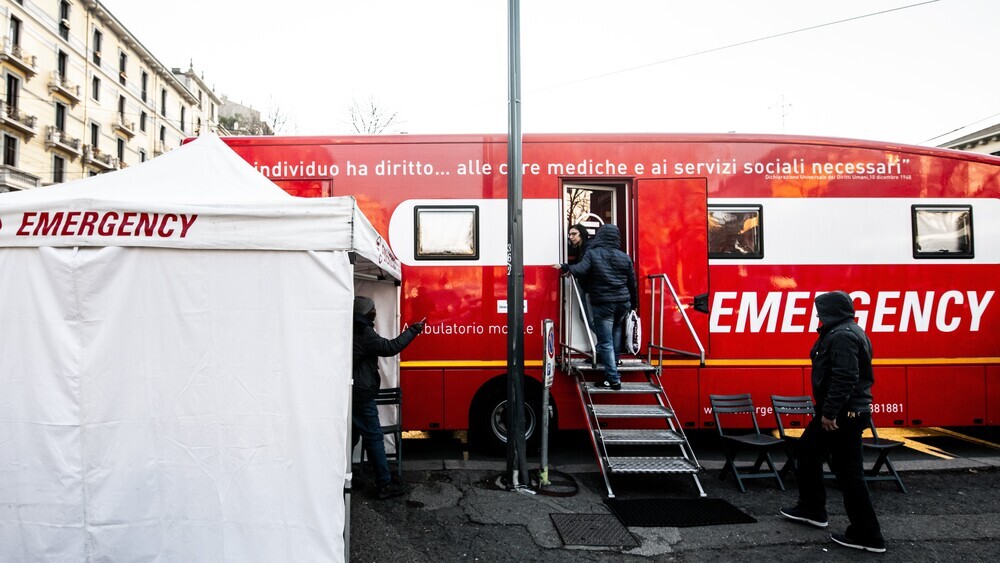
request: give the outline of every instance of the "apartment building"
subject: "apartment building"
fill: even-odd
[[[163,66],[98,0],[0,0],[0,16],[5,29],[0,65],[5,87],[0,114],[0,147],[3,159],[0,165],[0,192],[25,189],[82,178],[138,164],[179,146],[184,138],[199,134],[203,127],[217,133],[220,100],[190,68],[184,71]]]

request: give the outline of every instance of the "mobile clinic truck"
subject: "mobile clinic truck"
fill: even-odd
[[[639,276],[643,318],[661,316],[671,352],[660,361],[664,381],[683,429],[710,426],[709,393],[751,392],[761,405],[770,394],[809,394],[808,354],[817,324],[811,299],[820,292],[843,288],[853,296],[859,321],[874,341],[878,374],[873,408],[878,425],[995,425],[1000,420],[1000,299],[996,296],[1000,267],[1000,158],[931,148],[843,139],[777,136],[632,134],[624,135],[525,135],[523,143],[526,386],[528,433],[538,434],[542,348],[539,328],[543,319],[567,319],[563,312],[568,293],[551,264],[565,260],[567,227],[580,220],[618,224]],[[428,318],[425,335],[402,354],[405,425],[412,430],[470,430],[470,439],[493,445],[505,442],[506,292],[506,136],[399,136],[363,137],[241,137],[224,139],[245,160],[288,192],[300,196],[353,195],[403,263],[402,319]],[[563,428],[586,428],[585,414],[569,377],[558,377],[552,390],[554,423]],[[669,280],[678,296],[658,312],[650,294],[650,276]]]

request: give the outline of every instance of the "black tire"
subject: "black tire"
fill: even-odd
[[[472,403],[469,416],[469,445],[477,451],[500,456],[506,452],[507,442],[506,413],[507,397],[505,375],[492,380],[479,391]],[[525,376],[524,390],[525,402],[525,425],[526,449],[528,453],[536,452],[539,448],[542,428],[541,409],[541,385],[534,379]]]

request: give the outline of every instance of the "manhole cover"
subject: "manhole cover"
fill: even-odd
[[[615,515],[602,513],[590,514],[577,514],[553,513],[549,515],[565,545],[590,546],[609,546],[638,547],[640,544]]]

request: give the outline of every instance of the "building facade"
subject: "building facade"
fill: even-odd
[[[0,192],[25,189],[73,180],[138,164],[179,146],[185,137],[197,135],[203,127],[218,133],[218,115],[221,101],[192,70],[182,71],[165,67],[97,0],[0,0],[0,15],[3,19],[4,35],[0,66],[5,86],[0,114],[0,146],[3,158],[0,168]]]
[[[968,128],[959,131],[953,139],[938,145],[942,147],[994,155],[995,156],[1000,156],[1000,124],[992,124],[986,127],[981,127],[971,131],[967,131]]]

